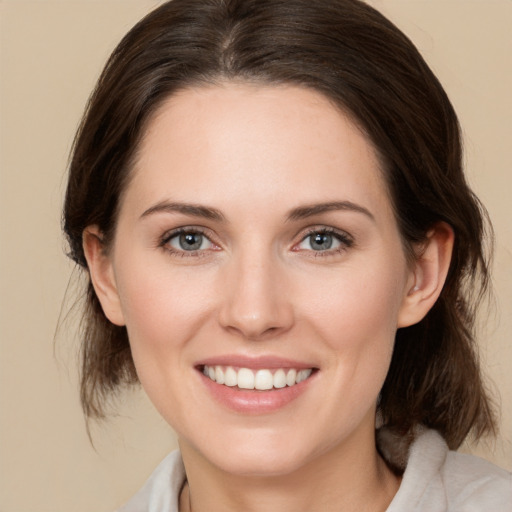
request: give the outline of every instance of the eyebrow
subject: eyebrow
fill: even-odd
[[[363,214],[375,222],[375,218],[371,212],[364,207],[349,201],[335,201],[333,202],[329,202],[304,206],[293,209],[288,216],[288,221],[295,221],[300,220],[332,211],[350,211]]]
[[[157,213],[180,213],[186,215],[222,222],[226,220],[223,214],[217,209],[196,204],[175,202],[163,201],[143,211],[141,219]],[[373,214],[366,208],[350,201],[334,201],[331,202],[315,204],[298,207],[290,211],[287,217],[287,221],[297,221],[317,215],[332,211],[350,211],[363,214],[375,222]]]
[[[217,209],[196,204],[173,202],[163,201],[144,211],[140,218],[146,217],[156,213],[180,213],[185,215],[203,218],[216,221],[225,221],[224,215]]]

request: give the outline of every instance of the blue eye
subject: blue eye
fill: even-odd
[[[211,241],[206,236],[199,232],[195,231],[183,231],[170,236],[165,240],[165,244],[177,251],[184,252],[190,252],[210,249],[214,246]]]
[[[350,247],[352,244],[352,240],[347,236],[340,233],[322,230],[313,231],[303,238],[301,242],[298,244],[297,248],[301,250],[309,250],[317,252],[336,251],[345,247]]]
[[[336,245],[336,242],[339,246],[339,241],[334,239],[333,235],[328,233],[315,233],[308,236],[310,248],[316,251],[328,250],[333,248],[333,244]]]

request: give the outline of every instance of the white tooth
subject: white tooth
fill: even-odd
[[[215,379],[218,384],[224,384],[225,380],[224,372],[220,366],[216,366],[215,369]]]
[[[255,381],[254,373],[249,369],[245,368],[241,368],[238,372],[238,387],[242,389],[254,389],[254,379]]]
[[[273,378],[273,387],[278,388],[284,388],[286,385],[286,375],[284,371],[285,370],[279,369],[274,373]]]
[[[273,375],[270,369],[263,369],[259,370],[255,373],[251,370],[247,368],[241,368],[238,372],[232,367],[212,366],[205,365],[203,368],[203,374],[211,379],[212,381],[232,387],[237,386],[242,389],[249,389],[268,390],[274,388],[278,389],[297,384],[307,379],[312,374],[312,369],[303,369],[298,371],[295,369],[286,370],[282,369],[277,369]]]
[[[296,383],[299,383],[307,379],[311,373],[311,369],[303,369],[298,372],[296,379]]]
[[[297,373],[295,369],[290,369],[292,370],[289,370],[286,376],[286,384],[289,386],[293,386],[296,382]]]
[[[227,367],[224,373],[224,384],[231,387],[236,386],[238,381],[237,378],[237,374],[233,368],[231,367]]]
[[[273,379],[272,375],[270,371],[265,369],[266,370],[258,370],[256,373],[254,383],[254,388],[260,390],[265,390],[272,389],[273,385]]]

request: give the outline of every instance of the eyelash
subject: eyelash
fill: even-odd
[[[211,244],[216,245],[206,233],[206,231],[197,227],[183,227],[165,233],[160,240],[158,246],[162,248],[173,256],[178,257],[203,257],[207,255],[205,249],[194,250],[188,251],[176,249],[169,245],[169,242],[173,239],[183,234],[200,235],[207,239]]]
[[[341,253],[352,247],[355,244],[353,238],[345,232],[327,227],[314,227],[307,230],[298,243],[294,244],[292,251],[301,253],[301,249],[295,248],[314,235],[330,235],[340,243],[339,247],[333,249],[319,250],[306,250],[313,257],[326,257]],[[157,245],[173,256],[178,257],[202,257],[207,256],[207,249],[201,249],[188,251],[175,249],[168,244],[171,240],[183,234],[200,235],[204,237],[212,244],[218,247],[206,233],[206,230],[196,227],[183,227],[165,233],[161,238]]]
[[[295,244],[294,248],[305,241],[310,237],[314,235],[330,235],[340,243],[339,247],[333,249],[321,250],[317,251],[311,250],[307,251],[313,258],[323,257],[327,257],[339,254],[354,246],[354,240],[348,233],[329,227],[314,227],[307,230],[307,231],[302,237],[299,244]],[[294,249],[299,253],[300,249]]]

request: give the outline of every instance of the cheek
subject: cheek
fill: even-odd
[[[391,268],[385,264],[372,267],[363,265],[350,267],[332,273],[328,280],[323,281],[329,283],[328,288],[323,290],[318,287],[309,287],[301,300],[307,312],[308,317],[318,319],[318,324],[330,332],[330,339],[338,340],[341,344],[350,339],[358,339],[362,342],[371,343],[372,339],[393,338],[396,331],[399,310],[402,303],[405,273],[398,269]],[[368,336],[371,332],[375,336]]]
[[[118,275],[118,288],[121,300],[121,304],[134,359],[138,370],[141,365],[148,364],[154,366],[163,365],[167,356],[171,355],[175,358],[179,358],[178,349],[191,340],[209,313],[212,301],[209,292],[212,288],[205,280],[199,280],[187,271],[178,271],[160,263],[159,265],[127,265]]]
[[[339,389],[351,389],[345,398],[356,408],[375,399],[387,374],[393,350],[399,312],[403,294],[405,272],[391,268],[384,264],[373,267],[363,266],[359,269],[353,268],[332,277],[329,293],[309,293],[307,297],[308,310],[307,316],[314,325],[315,333],[332,352],[332,368]]]

